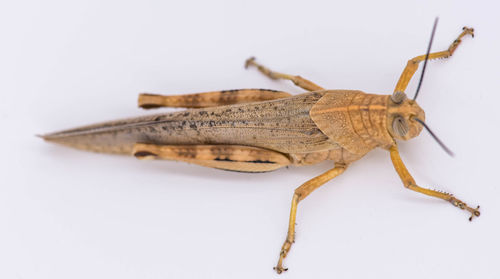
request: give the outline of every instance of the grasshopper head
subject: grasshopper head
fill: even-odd
[[[423,79],[427,63],[429,59],[432,43],[435,32],[437,26],[438,18],[436,18],[434,24],[430,40],[425,57],[420,79],[413,100],[409,100],[404,92],[396,91],[390,98],[387,111],[387,128],[390,135],[395,139],[407,140],[419,135],[422,129],[425,128],[441,147],[451,156],[453,156],[453,152],[448,148],[444,144],[430,129],[425,122],[425,114],[422,108],[415,102],[422,84]],[[468,32],[472,32],[473,31],[464,27],[464,31],[459,38]],[[403,75],[400,77],[405,80]],[[454,42],[461,42],[459,40]],[[405,85],[406,88],[407,83]]]
[[[390,98],[387,111],[387,128],[390,135],[395,139],[404,140],[408,140],[419,135],[423,128],[423,126],[418,122],[415,119],[425,120],[425,114],[422,108],[413,100],[407,98],[405,93],[401,92],[395,92]]]

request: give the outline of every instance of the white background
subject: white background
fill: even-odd
[[[0,278],[416,278],[500,278],[499,260],[500,206],[498,128],[500,23],[498,1],[337,1],[13,1],[0,3],[0,141],[2,148],[0,160]],[[385,150],[375,150],[353,165],[342,175],[310,195],[299,207],[296,242],[284,264],[291,269],[280,277],[272,272],[287,228],[289,207],[294,187],[332,167],[331,163],[259,174],[234,173],[167,161],[138,161],[131,157],[86,153],[43,142],[33,135],[118,118],[148,114],[135,106],[138,92],[174,94],[238,88],[270,88],[296,93],[303,92],[284,81],[271,81],[254,70],[243,70],[243,61],[252,54],[269,67],[289,74],[299,74],[329,89],[358,89],[372,93],[391,93],[408,58],[425,53],[434,17],[441,16],[433,48],[444,51],[465,25],[476,28],[476,38],[467,38],[451,59],[430,62],[418,103],[426,110],[427,122],[457,155],[450,159],[426,133],[411,141],[399,143],[403,159],[419,184],[451,192],[471,205],[481,204],[482,217],[468,223],[468,214],[442,201],[404,189]],[[407,93],[412,97],[418,78],[411,82]]]

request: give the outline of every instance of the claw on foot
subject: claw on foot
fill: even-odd
[[[453,197],[450,199],[450,203],[451,203],[455,206],[463,210],[466,210],[470,212],[471,214],[471,218],[470,216],[469,221],[472,221],[473,217],[478,217],[480,216],[480,212],[479,210],[480,206],[477,206],[475,209],[470,207],[465,203],[460,200],[457,199]]]
[[[245,62],[245,69],[246,69],[251,65],[253,64],[256,59],[256,58],[252,56],[253,57],[248,58]]]
[[[465,34],[470,34],[474,39],[474,28],[464,27],[463,26],[463,31],[465,31]]]
[[[472,221],[473,217],[479,217],[480,215],[479,209],[480,207],[479,205],[475,208],[477,209],[472,209],[474,210],[470,211],[471,213],[471,217],[470,215],[469,221]]]
[[[284,268],[281,266],[275,266],[277,267],[273,267],[273,271],[274,269],[278,274],[282,274],[281,273],[288,270],[288,268]]]
[[[281,274],[283,271],[287,271],[289,269],[283,267],[283,261],[290,249],[293,241],[290,241],[288,238],[284,243],[282,247],[277,265],[277,266],[273,268],[278,274]]]
[[[278,263],[276,267],[273,267],[273,268],[278,274],[282,274],[281,273],[288,270],[288,268],[284,268],[283,265],[283,261],[286,256],[286,251],[283,251],[283,249],[280,253],[280,257]]]

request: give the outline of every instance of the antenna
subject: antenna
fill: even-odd
[[[436,136],[426,124],[426,123],[418,118],[415,117],[411,118],[423,125],[424,127],[429,133],[443,149],[446,153],[452,157],[454,157],[454,153]]]
[[[437,17],[436,16],[434,23],[431,35],[430,42],[429,42],[422,70],[421,75],[415,95],[413,99],[415,101],[419,93],[422,83],[428,60],[431,48],[433,41],[434,36],[438,22],[439,18]]]

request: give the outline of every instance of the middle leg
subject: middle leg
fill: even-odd
[[[334,168],[306,182],[296,189],[293,196],[290,214],[289,225],[286,239],[281,249],[279,259],[276,267],[274,268],[278,274],[282,273],[288,269],[283,267],[283,260],[287,255],[291,247],[294,242],[295,234],[295,223],[298,203],[305,198],[316,189],[330,180],[343,173],[348,166],[345,164],[336,163]]]
[[[284,79],[292,81],[294,84],[308,91],[314,91],[323,90],[325,89],[316,84],[312,82],[297,75],[291,75],[277,72],[273,71],[266,67],[256,62],[255,61],[255,57],[250,57],[252,58],[247,59],[245,64],[245,68],[248,68],[250,66],[255,66],[262,73],[273,80]]]

